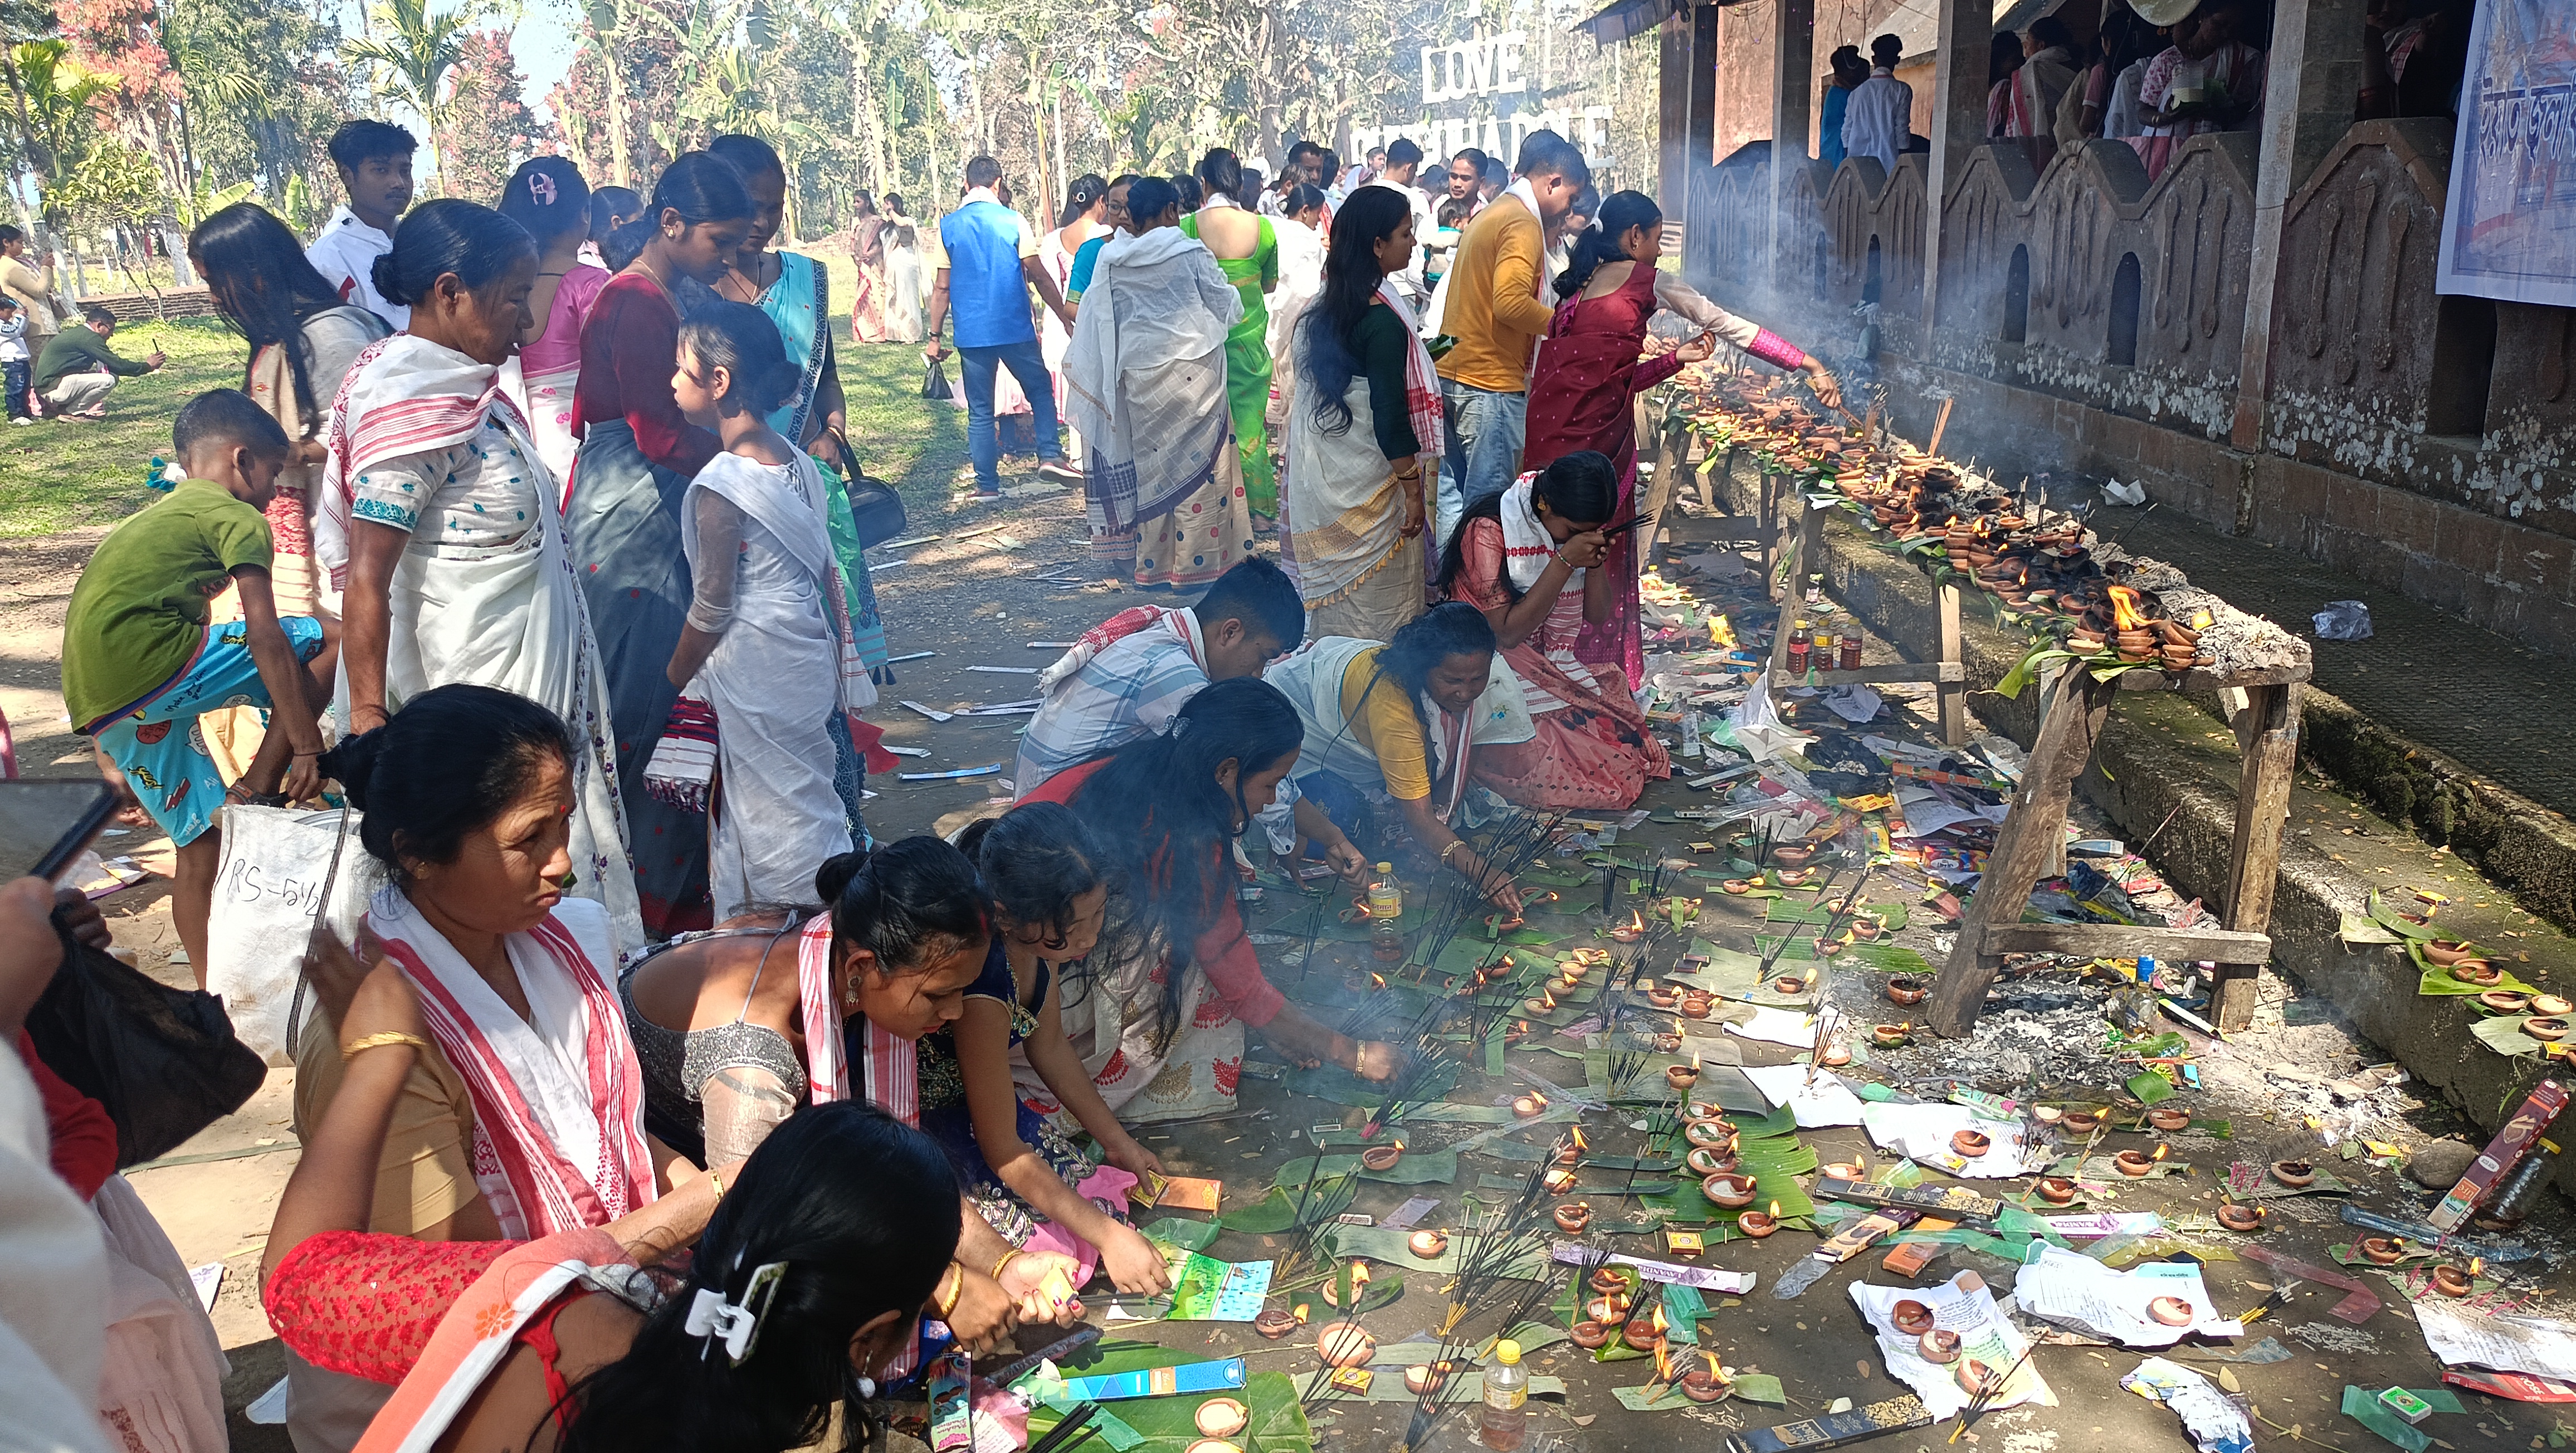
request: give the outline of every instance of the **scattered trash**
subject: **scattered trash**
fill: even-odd
[[[2321,640],[2356,641],[2370,639],[2374,633],[2367,603],[2357,600],[2332,601],[2313,616],[2314,634]]]

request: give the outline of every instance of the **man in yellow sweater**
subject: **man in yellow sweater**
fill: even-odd
[[[1515,477],[1524,440],[1528,370],[1551,317],[1542,275],[1546,231],[1564,216],[1591,176],[1580,150],[1551,130],[1531,131],[1520,147],[1516,180],[1465,227],[1450,276],[1441,329],[1457,341],[1438,363],[1444,402],[1444,462],[1436,528],[1444,541],[1466,506],[1505,490]]]

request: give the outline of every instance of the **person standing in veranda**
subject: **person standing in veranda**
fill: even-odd
[[[1458,341],[1438,362],[1444,405],[1444,452],[1458,491],[1452,500],[1445,485],[1437,507],[1442,541],[1466,508],[1501,493],[1516,477],[1525,432],[1528,372],[1537,343],[1547,333],[1551,311],[1542,274],[1546,229],[1564,215],[1590,179],[1590,169],[1579,150],[1551,130],[1532,131],[1521,146],[1517,180],[1488,204],[1461,236],[1440,329]]]
[[[1028,305],[1027,290],[1033,285],[1046,306],[1070,328],[1074,313],[1039,260],[1037,241],[1018,214],[1000,200],[1001,166],[992,156],[977,156],[966,164],[964,198],[925,240],[925,263],[933,269],[924,356],[934,362],[946,355],[939,332],[954,310],[956,347],[963,357],[963,385],[967,400],[969,448],[977,501],[1000,500],[999,464],[1001,449],[994,407],[996,373],[1006,367],[1031,404],[1040,458],[1039,477],[1054,483],[1079,485],[1083,475],[1064,458],[1054,392]]]
[[[1871,42],[1872,65],[1868,77],[1852,93],[1844,111],[1842,139],[1847,157],[1870,157],[1891,174],[1906,143],[1912,111],[1912,90],[1908,84],[1895,78],[1893,69],[1903,56],[1904,42],[1898,35],[1882,34]]]
[[[375,287],[371,269],[375,260],[391,251],[394,226],[414,198],[413,157],[419,143],[407,129],[385,122],[361,119],[342,123],[327,144],[345,196],[308,249],[308,258],[345,301],[367,307],[398,331],[408,324],[408,309],[386,299]]]

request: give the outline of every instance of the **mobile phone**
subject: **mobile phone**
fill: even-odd
[[[0,780],[0,882],[33,875],[50,881],[60,875],[108,823],[115,810],[115,793],[101,780]]]

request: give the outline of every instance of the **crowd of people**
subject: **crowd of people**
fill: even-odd
[[[1112,1207],[1160,1165],[1131,1127],[1229,1108],[1250,1034],[1290,1061],[1391,1078],[1398,1052],[1320,1025],[1266,980],[1237,905],[1244,834],[1358,885],[1375,857],[1406,850],[1510,910],[1521,892],[1467,837],[1498,806],[1626,807],[1671,765],[1642,715],[1636,396],[1723,342],[1835,393],[1822,364],[1661,271],[1662,214],[1639,192],[1598,193],[1579,150],[1537,131],[1508,172],[1472,151],[1435,170],[1403,139],[1357,168],[1303,145],[1275,187],[1217,148],[1186,177],[1078,178],[1045,233],[1022,220],[991,157],[934,224],[868,200],[848,234],[856,296],[836,307],[822,260],[779,247],[788,176],[767,144],[732,134],[670,160],[646,194],[593,186],[563,157],[528,160],[492,199],[412,200],[410,133],[366,120],[332,140],[344,202],[310,245],[253,202],[217,210],[188,239],[217,309],[246,343],[240,379],[179,409],[160,499],[107,534],[71,595],[62,664],[66,707],[109,780],[174,843],[177,934],[201,977],[228,807],[344,801],[383,880],[356,944],[319,943],[293,1053],[301,1158],[267,1242],[260,1293],[289,1355],[288,1427],[301,1453],[462,1444],[794,1448],[954,1346],[993,1348],[1024,1323],[1070,1321],[1095,1273],[1130,1293],[1168,1289],[1164,1258]],[[976,484],[998,486],[1007,377],[1025,397],[1040,476],[1081,485],[1093,548],[1133,584],[1194,593],[1102,621],[1042,674],[1007,810],[947,839],[875,840],[859,813],[887,644],[852,508],[837,323],[852,344],[925,341],[931,362],[960,357]],[[96,1111],[23,1041],[0,1068],[0,1149],[101,1197],[77,1128]],[[116,1379],[76,1337],[29,1354],[68,1395],[201,1405],[218,1383],[187,1350],[129,1353]],[[0,1032],[79,944],[40,933],[53,902],[21,884],[0,909],[38,924],[0,973]],[[138,1415],[106,1400],[61,1446],[87,1450]],[[1675,347],[1649,341],[1659,307],[1698,331]],[[155,1451],[214,1446],[162,1416]]]
[[[2057,14],[2039,16],[2023,31],[2000,30],[1992,36],[1985,132],[1990,139],[2043,141],[2064,149],[2095,139],[2124,141],[2136,152],[2150,179],[2163,175],[2182,144],[2196,135],[2257,129],[2266,91],[2266,54],[2261,45],[2269,10],[2251,0],[2131,0],[2106,7],[2097,32],[2082,38]],[[2355,100],[2355,120],[2457,115],[2472,0],[2370,0],[2364,18],[2362,86]],[[1873,39],[1867,59],[1851,44],[1832,52],[1819,121],[1819,156],[1834,167],[1847,156],[1872,158],[1891,171],[1903,152],[1929,152],[1929,141],[1909,130],[1913,88],[1894,74],[1905,58],[1902,38],[1889,33]]]

